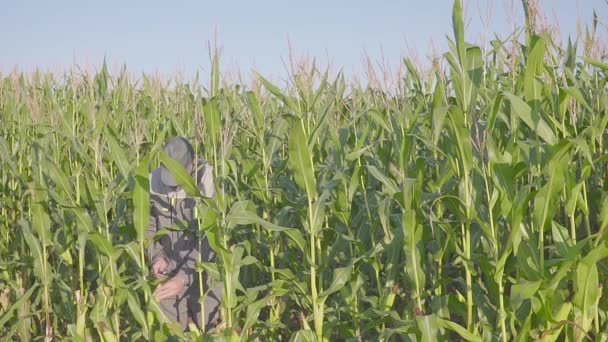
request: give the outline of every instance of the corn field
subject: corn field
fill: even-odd
[[[168,335],[197,340],[390,341],[466,340],[471,341],[608,341],[608,299],[602,288],[608,280],[608,86],[608,64],[574,42],[557,45],[548,33],[538,33],[530,25],[520,30],[521,38],[493,39],[488,50],[465,42],[462,4],[455,0],[449,50],[425,73],[405,58],[406,73],[393,90],[350,83],[342,73],[332,76],[312,65],[292,75],[289,84],[281,88],[258,74],[251,85],[222,82],[219,53],[212,54],[212,69],[205,85],[165,82],[145,76],[135,83],[125,72],[112,77],[105,66],[92,76],[71,71],[62,77],[49,73],[0,75],[0,339],[11,341],[61,340],[82,341],[165,340]],[[186,136],[214,168],[217,198],[203,198],[185,171],[166,162],[196,201],[200,235],[206,234],[217,256],[215,262],[199,262],[196,269],[223,284],[222,317],[226,327],[215,335],[195,328],[185,333],[166,319],[152,295],[155,286],[144,251],[148,242],[143,235],[150,219],[148,173],[167,157],[161,153],[164,142],[173,135]]]

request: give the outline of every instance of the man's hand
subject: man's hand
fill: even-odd
[[[164,257],[158,257],[154,262],[152,266],[152,273],[154,277],[159,278],[164,277],[168,269],[168,264]]]
[[[174,277],[168,280],[156,288],[153,294],[157,300],[161,300],[169,298],[178,295],[183,289],[186,283],[186,278],[182,275],[179,274]]]

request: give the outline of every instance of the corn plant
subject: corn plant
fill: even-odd
[[[497,37],[486,48],[468,43],[461,0],[453,1],[453,33],[447,49],[426,72],[408,59],[403,60],[405,74],[392,89],[352,82],[341,72],[334,75],[310,62],[295,66],[287,84],[279,84],[255,73],[250,84],[226,82],[220,75],[220,52],[211,53],[212,69],[207,82],[167,81],[145,75],[135,82],[124,69],[112,76],[104,64],[94,75],[75,70],[62,75],[38,72],[0,74],[0,339],[65,339],[81,341],[164,340],[170,335],[185,339],[330,341],[335,340],[431,341],[438,340],[501,341],[608,340],[608,302],[602,290],[608,269],[608,192],[607,187],[608,63],[594,54],[590,32],[584,40],[557,44],[549,33],[538,31],[525,1],[526,27],[505,39]],[[222,330],[210,332],[195,326],[185,333],[166,318],[152,294],[159,282],[149,277],[145,231],[149,218],[149,172],[163,162],[195,200],[199,237],[206,236],[217,257],[214,262],[199,261],[196,266],[200,280],[205,275],[222,284]],[[216,197],[204,198],[187,172],[161,152],[164,141],[175,134],[189,138],[198,154],[214,167]],[[204,296],[208,291],[201,280],[197,285]],[[588,31],[596,32],[596,19]]]

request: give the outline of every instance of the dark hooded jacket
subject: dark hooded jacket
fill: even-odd
[[[148,257],[152,264],[160,257],[164,257],[168,265],[167,275],[171,277],[179,273],[186,276],[188,286],[192,284],[196,274],[194,265],[199,259],[199,250],[203,261],[212,261],[215,255],[209,245],[207,238],[198,239],[197,221],[195,215],[195,200],[187,195],[181,187],[170,188],[161,183],[160,168],[156,168],[150,175],[150,186],[151,216],[146,235],[150,239],[154,238],[156,233],[163,228],[168,228],[165,233],[148,245]],[[210,198],[215,196],[213,169],[211,165],[201,158],[198,163],[197,173],[193,176],[197,182],[202,195]],[[197,241],[202,243],[197,249]]]

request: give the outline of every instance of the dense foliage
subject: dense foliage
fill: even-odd
[[[448,52],[426,73],[405,59],[407,73],[395,89],[349,84],[341,73],[332,78],[313,66],[294,74],[288,87],[278,88],[259,75],[252,86],[221,83],[218,56],[214,57],[208,88],[197,83],[170,85],[145,76],[136,84],[124,73],[112,78],[105,66],[93,77],[72,72],[63,78],[43,73],[0,75],[0,338],[4,340],[67,339],[76,341],[159,340],[176,329],[164,321],[151,293],[155,284],[150,278],[143,251],[148,217],[148,172],[166,157],[160,153],[167,136],[189,136],[199,153],[214,165],[218,198],[202,199],[187,174],[180,181],[197,200],[200,226],[219,255],[215,263],[199,263],[198,268],[224,283],[223,315],[226,326],[223,334],[205,335],[201,330],[187,333],[192,337],[273,340],[516,340],[607,340],[608,298],[602,292],[607,279],[608,173],[608,65],[570,43],[557,46],[548,34],[536,34],[529,26],[521,40],[493,40],[490,51],[465,43],[461,3],[454,2],[454,37]]]

